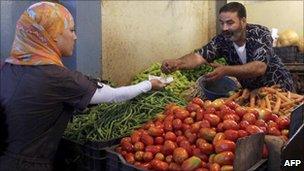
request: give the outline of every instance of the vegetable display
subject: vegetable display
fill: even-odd
[[[262,114],[257,110],[253,108],[241,106],[233,101],[224,101],[224,99],[219,99],[212,101],[208,100],[204,101],[199,98],[195,98],[185,106],[173,104],[168,104],[163,112],[163,115],[159,115],[156,119],[148,122],[139,129],[133,132],[130,137],[126,137],[122,139],[120,144],[115,150],[124,157],[127,162],[141,168],[151,170],[218,170],[233,170],[233,163],[235,156],[236,142],[239,138],[258,133],[264,133],[281,137],[287,140],[288,134],[289,118],[285,116],[279,116],[273,113]]]

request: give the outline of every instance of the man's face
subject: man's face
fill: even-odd
[[[246,18],[244,18],[240,19],[237,14],[237,12],[221,12],[219,16],[220,26],[221,24],[222,31],[225,37],[230,39],[230,40],[235,42],[236,41],[240,40],[245,30],[246,26]]]

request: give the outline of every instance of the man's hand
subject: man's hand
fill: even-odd
[[[212,81],[217,80],[221,78],[226,75],[227,75],[226,68],[226,66],[216,63],[212,63],[210,64],[213,68],[214,66],[214,71],[213,71],[209,73],[204,75],[206,79],[206,81]]]
[[[164,83],[157,79],[151,79],[150,81],[152,85],[152,89],[155,90],[160,90],[164,88],[167,84]]]
[[[164,60],[161,67],[162,72],[167,74],[168,73],[174,72],[175,71],[179,69],[178,65],[179,65],[180,62],[179,59],[167,59],[169,60]]]

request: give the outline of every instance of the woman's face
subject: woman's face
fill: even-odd
[[[74,45],[77,38],[75,31],[74,24],[70,24],[66,29],[64,29],[62,33],[58,34],[56,39],[57,45],[63,57],[64,56],[71,56],[73,53]]]

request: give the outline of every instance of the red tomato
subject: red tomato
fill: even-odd
[[[204,105],[204,104],[203,100],[197,97],[196,97],[192,99],[192,102],[200,106],[201,107],[205,106]]]
[[[246,109],[243,107],[240,106],[235,109],[236,114],[240,116],[241,117],[246,113]]]
[[[281,116],[277,119],[276,120],[275,122],[278,124],[279,129],[284,129],[288,128],[290,121],[291,120],[287,117],[285,116]]]
[[[220,121],[220,119],[217,115],[211,114],[205,114],[204,116],[204,120],[205,118],[208,122],[209,120],[210,125],[213,126],[217,126]]]
[[[212,144],[208,143],[201,143],[201,145],[200,143],[198,147],[201,151],[201,152],[208,155],[214,153],[214,148]]]
[[[281,134],[281,133],[278,129],[274,127],[271,127],[267,130],[268,134],[278,136],[282,135]]]
[[[248,121],[249,124],[254,124],[256,121],[256,116],[252,113],[247,113],[243,116],[243,120]]]
[[[180,136],[183,135],[183,131],[181,130],[177,130],[174,132],[176,136]]]
[[[265,121],[261,119],[260,119],[256,121],[255,125],[259,127],[267,127],[267,125]]]
[[[129,137],[126,137],[122,138],[120,142],[122,143],[125,142],[131,143],[131,138]]]
[[[224,130],[224,126],[223,128],[224,124],[222,122],[218,124],[216,130],[218,132],[223,132]]]
[[[276,127],[278,129],[279,128],[277,123],[271,120],[267,122],[267,126],[268,124],[267,128],[272,127]]]
[[[194,122],[193,118],[189,117],[186,118],[186,120],[185,118],[183,122],[189,125],[193,124]]]
[[[196,121],[201,121],[203,118],[204,114],[204,110],[202,109],[198,109],[196,112]]]
[[[176,141],[178,144],[179,146],[180,144],[180,142],[187,139],[185,136],[181,135],[182,136],[178,136]]]
[[[220,153],[216,155],[215,154],[214,161],[214,162],[219,164],[222,165],[231,165],[233,164],[234,156],[233,152],[229,151],[225,151]]]
[[[246,130],[246,127],[250,125],[248,121],[243,120],[239,123],[240,129]]]
[[[225,151],[230,151],[234,152],[236,147],[236,145],[233,141],[227,140],[219,140],[215,145],[215,152],[218,153]]]
[[[233,101],[227,101],[229,102],[225,102],[225,105],[229,107],[230,109],[235,110],[238,106],[239,108],[239,105]]]
[[[210,128],[210,122],[207,120],[203,119],[200,123],[201,128]]]
[[[141,135],[142,133],[139,131],[134,131],[132,135],[131,136],[131,140],[132,144],[136,144],[135,143],[140,141]]]
[[[169,164],[168,170],[173,171],[181,171],[181,166],[176,163],[172,162]]]
[[[162,145],[164,141],[164,138],[160,136],[158,137],[156,137],[154,141],[155,144],[158,145]]]
[[[192,133],[197,133],[199,131],[200,127],[200,123],[198,122],[193,123],[190,127],[191,134]]]
[[[223,119],[224,120],[233,120],[237,122],[237,124],[240,120],[240,117],[238,115],[234,114],[228,114],[224,116]]]
[[[133,148],[134,146],[129,142],[124,141],[124,142],[121,143],[122,150],[129,152],[133,152],[134,149]]]
[[[223,123],[223,127],[225,130],[230,129],[238,130],[239,129],[239,125],[233,120],[224,120]]]
[[[189,157],[187,150],[181,147],[176,148],[173,152],[173,159],[176,163],[183,164],[181,163]]]
[[[172,131],[173,130],[172,121],[164,121],[164,130],[167,131]]]
[[[180,108],[176,109],[173,111],[173,112],[176,118],[183,120],[188,117],[190,116],[190,114],[187,110]]]
[[[247,113],[251,113],[255,115],[256,118],[259,118],[259,114],[257,110],[254,108],[249,107],[248,109],[247,107]]]
[[[210,128],[201,128],[199,131],[198,137],[201,138],[202,138],[210,142],[212,142],[212,141],[216,134],[216,131],[214,129]]]
[[[198,148],[194,148],[193,151],[193,156],[199,157],[201,160],[207,162],[208,160],[208,156],[206,154],[202,153],[200,149]]]
[[[177,147],[175,143],[169,140],[167,140],[164,142],[163,149],[163,154],[168,155],[172,154],[175,148]]]
[[[188,138],[188,141],[191,143],[195,143],[195,142],[197,139],[197,134],[196,133],[192,133]]]
[[[165,136],[165,140],[170,140],[174,142],[175,142],[177,137],[176,136],[173,132],[169,131],[170,132],[166,132]]]
[[[147,145],[153,145],[154,141],[152,137],[150,135],[144,134],[141,136],[141,140],[145,145],[149,146]]]
[[[199,105],[192,102],[188,103],[188,105],[186,107],[187,111],[191,113],[191,112],[195,112],[199,109],[201,109],[201,107]]]
[[[173,160],[173,155],[168,155],[168,157],[167,155],[165,159],[167,163],[171,163]]]
[[[144,152],[142,151],[137,151],[134,155],[135,160],[138,161],[142,161],[143,159]]]
[[[196,145],[197,147],[200,146],[201,143],[206,143],[207,141],[206,140],[202,138],[198,138],[196,141]]]
[[[220,171],[221,166],[217,163],[212,163],[210,166],[210,171]]]
[[[154,158],[155,159],[161,160],[161,161],[165,160],[165,156],[161,153],[159,152],[158,154],[157,152]]]
[[[225,134],[222,132],[220,132],[216,134],[213,140],[213,145],[215,145],[218,141],[226,139],[225,138]]]
[[[148,162],[152,160],[153,158],[153,154],[150,152],[145,152],[143,155],[143,160],[146,162]]]
[[[184,131],[185,133],[185,131],[190,129],[190,125],[183,123],[182,126],[182,131]]]
[[[168,170],[169,166],[168,163],[155,159],[154,158],[151,162],[151,167],[152,165],[153,170],[162,171]]]
[[[161,150],[160,146],[152,145],[148,145],[150,146],[146,146],[145,150],[146,152],[150,152],[154,155],[159,152],[161,151]]]
[[[192,148],[189,141],[185,140],[184,140],[180,142],[179,146],[187,150],[187,151],[190,157],[192,154]]]
[[[262,133],[264,131],[262,130],[258,127],[255,125],[249,125],[248,127],[247,125],[246,131],[250,134]]]
[[[205,114],[206,113],[214,114],[216,110],[214,107],[210,107],[206,108]]]
[[[248,133],[244,130],[238,130],[238,137],[240,138],[248,136]]]
[[[137,151],[143,151],[145,147],[143,143],[141,142],[136,142],[134,145],[134,150]]]
[[[146,162],[148,163],[142,163],[138,166],[141,168],[147,170],[151,169],[151,165],[150,162]]]
[[[151,121],[149,121],[145,124],[144,124],[142,128],[147,130],[148,129],[153,126],[154,127],[155,126],[153,122]]]
[[[271,114],[270,116],[270,120],[275,121],[279,118],[278,115],[274,114]]]
[[[164,130],[159,128],[154,127],[150,127],[148,130],[148,134],[155,137],[160,136],[162,136],[164,132]]]
[[[221,171],[233,171],[234,170],[233,165],[225,165],[221,167]]]
[[[131,164],[134,164],[135,160],[134,155],[131,153],[127,153],[125,156],[126,161]]]
[[[235,130],[229,129],[230,130],[226,130],[224,133],[225,137],[225,139],[230,140],[235,142],[239,137],[238,132],[239,131]]]

